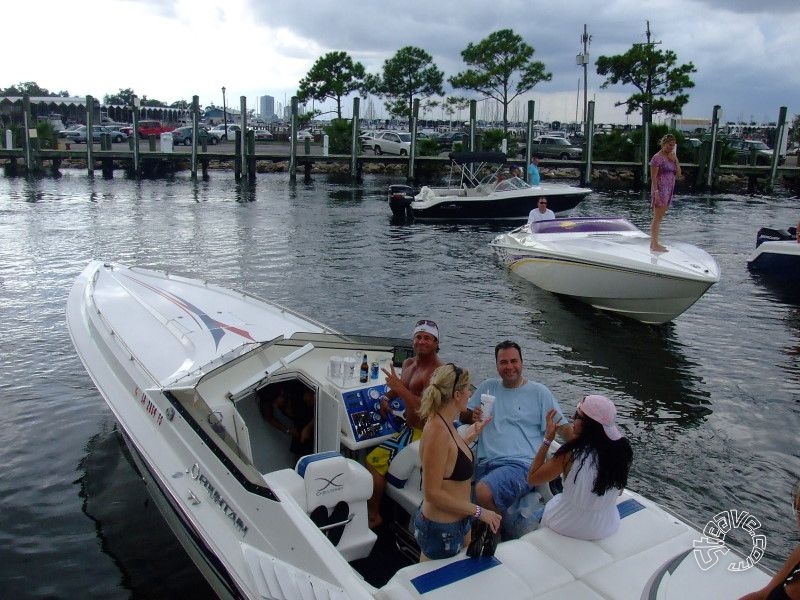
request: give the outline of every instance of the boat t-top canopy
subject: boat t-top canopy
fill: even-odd
[[[455,170],[460,171],[461,181],[461,187],[474,188],[484,184],[489,184],[493,186],[497,179],[497,175],[506,162],[507,157],[503,152],[453,152],[448,155],[452,162],[451,169],[451,177]]]
[[[447,156],[455,163],[461,165],[476,163],[489,163],[504,164],[507,159],[506,153],[487,151],[477,152],[467,152],[452,152]]]

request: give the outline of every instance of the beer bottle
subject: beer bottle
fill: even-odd
[[[364,354],[362,362],[360,368],[360,382],[365,384],[368,380],[369,374],[369,366],[366,353]]]

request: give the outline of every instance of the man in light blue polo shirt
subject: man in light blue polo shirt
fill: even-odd
[[[503,513],[520,497],[532,489],[527,482],[527,475],[533,458],[542,442],[546,426],[546,414],[551,409],[557,410],[559,421],[566,422],[558,402],[547,387],[524,377],[522,373],[523,366],[520,346],[515,342],[507,340],[498,344],[495,349],[496,365],[500,378],[490,378],[481,383],[470,398],[467,410],[460,416],[463,422],[468,423],[483,418],[480,403],[482,394],[489,394],[495,397],[492,412],[492,421],[485,426],[477,442],[477,461],[475,475],[476,484],[475,489],[477,503],[486,508]],[[567,438],[571,437],[571,425],[564,424],[559,427],[559,434]]]

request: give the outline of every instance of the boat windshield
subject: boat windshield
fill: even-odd
[[[495,191],[510,191],[514,190],[530,188],[531,186],[522,179],[518,177],[512,177],[501,181],[495,186]]]
[[[625,219],[621,218],[565,218],[541,221],[532,224],[532,233],[546,234],[557,233],[601,233],[618,232],[639,231],[636,227]]]

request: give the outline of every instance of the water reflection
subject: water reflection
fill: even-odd
[[[97,433],[88,440],[85,454],[78,465],[80,492],[83,513],[93,521],[102,551],[111,558],[120,571],[120,586],[131,591],[130,599],[175,598],[211,599],[217,598],[178,542],[149,496],[116,429]],[[107,587],[109,582],[94,582],[99,586]],[[105,591],[94,589],[99,598]]]
[[[772,273],[751,271],[750,274],[754,283],[766,289],[771,296],[778,301],[788,304],[800,306],[800,273],[796,272],[786,273]]]
[[[576,300],[540,290],[515,274],[509,273],[508,278],[514,281],[515,301],[536,307],[537,313],[533,326],[541,340],[549,344],[563,362],[564,370],[579,378],[590,377],[595,383],[632,399],[632,403],[622,407],[621,412],[634,422],[652,422],[696,425],[710,414],[710,395],[700,377],[694,373],[696,365],[688,359],[671,323],[656,327],[608,314]]]
[[[243,178],[235,185],[235,196],[237,202],[241,203],[256,202],[257,190],[256,185],[245,178]]]

